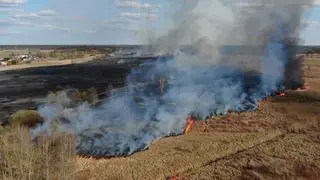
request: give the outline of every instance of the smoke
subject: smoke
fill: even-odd
[[[125,156],[148,148],[153,141],[166,136],[182,134],[187,118],[191,113],[203,119],[211,115],[223,115],[231,111],[241,112],[255,110],[260,100],[282,89],[290,87],[290,82],[301,82],[301,73],[291,73],[300,68],[299,63],[289,63],[295,61],[295,46],[301,29],[303,13],[307,6],[311,5],[311,1],[298,1],[294,3],[282,0],[273,1],[258,0],[245,5],[241,1],[232,3],[216,0],[183,0],[174,2],[179,6],[174,21],[174,26],[164,36],[156,37],[151,41],[152,49],[157,52],[173,54],[170,56],[165,56],[154,62],[148,62],[135,69],[128,75],[127,82],[128,86],[120,91],[114,90],[110,98],[106,99],[102,105],[94,108],[85,103],[80,105],[74,106],[68,95],[64,93],[51,97],[47,104],[42,105],[39,109],[40,114],[44,117],[45,123],[32,131],[35,136],[41,133],[50,133],[52,130],[77,134],[77,150],[79,154],[95,156]],[[229,53],[236,51],[245,51],[245,53]]]

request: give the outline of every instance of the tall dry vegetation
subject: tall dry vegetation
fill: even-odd
[[[0,130],[0,179],[38,180],[42,179],[51,180],[65,180],[74,179],[75,177],[76,161],[75,142],[73,137],[69,135],[54,135],[50,137],[46,137],[44,136],[37,139],[37,141],[32,141],[32,139],[27,128],[21,127],[9,127],[4,129]]]

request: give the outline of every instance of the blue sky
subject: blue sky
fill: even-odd
[[[147,33],[151,32],[146,29],[160,29],[170,25],[170,12],[173,12],[173,6],[170,0],[74,0],[0,0],[0,44],[129,44],[142,43]],[[320,6],[315,6],[310,13],[306,14],[306,21],[309,25],[303,32],[301,36],[305,44],[316,45],[320,45],[320,37],[318,32],[320,29]],[[319,0],[316,4],[320,4]]]

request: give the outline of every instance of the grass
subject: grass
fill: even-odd
[[[78,91],[78,94],[82,100],[82,101],[87,102],[91,104],[94,104],[99,101],[97,90],[93,87],[90,88],[85,90],[82,90]]]
[[[320,173],[319,161],[320,151],[319,141],[320,137],[320,89],[313,82],[319,79],[320,69],[316,69],[312,65],[312,71],[308,72],[314,78],[306,80],[313,89],[303,92],[289,91],[286,96],[269,98],[263,102],[260,109],[254,112],[234,113],[204,121],[196,122],[192,128],[189,135],[162,139],[152,144],[149,150],[135,154],[131,157],[99,160],[78,158],[79,170],[78,177],[105,179],[164,179],[169,176],[187,177],[187,179],[290,179],[297,177],[304,179],[316,179]],[[309,59],[306,64],[320,64],[319,60]],[[258,162],[251,167],[250,161]]]
[[[99,54],[103,54],[104,51],[100,50],[92,50],[80,49],[74,48],[76,49],[56,49],[49,52],[43,52],[39,51],[35,52],[32,52],[33,55],[40,58],[52,58],[61,60],[70,59],[82,58],[88,56],[94,56]]]
[[[32,127],[42,122],[43,121],[41,117],[36,111],[32,110],[21,110],[19,111],[18,111],[12,115],[11,116],[9,119],[9,121],[10,125],[14,126],[18,126],[22,125],[25,126]]]
[[[33,142],[26,129],[18,125],[11,128],[0,129],[0,150],[1,178],[6,179],[145,179],[164,179],[169,176],[175,175],[189,179],[293,179],[298,177],[302,179],[317,179],[320,175],[320,152],[320,88],[317,84],[320,77],[320,60],[310,59],[304,62],[312,67],[305,73],[309,76],[305,79],[312,89],[304,92],[289,91],[284,97],[273,97],[263,102],[260,109],[254,112],[236,113],[231,113],[225,116],[217,117],[204,121],[196,122],[192,128],[190,134],[177,137],[172,137],[159,140],[153,143],[147,151],[137,153],[127,158],[97,159],[84,158],[75,156],[74,138],[63,134],[50,137],[41,137],[37,143]],[[75,92],[82,101],[89,101],[96,98],[94,89]],[[28,117],[32,117],[31,113],[26,113]]]
[[[88,104],[92,105],[98,102],[99,102],[98,92],[97,92],[96,88],[92,87],[91,88],[78,90],[76,89],[70,89],[60,88],[62,89],[56,92],[50,92],[48,93],[48,97],[57,98],[60,96],[67,96],[63,98],[69,98],[73,103],[78,104],[85,102],[90,103]]]
[[[57,180],[64,179],[74,179],[76,166],[75,161],[75,150],[74,139],[72,136],[60,134],[49,137],[44,136],[37,139],[37,142],[33,142],[28,129],[24,127],[19,126],[12,128],[5,128],[0,131],[0,179],[7,179],[36,180],[49,179]]]
[[[270,141],[263,143],[241,152],[225,157],[220,160],[202,167],[198,169],[194,169],[184,174],[187,179],[318,179],[320,175],[319,159],[314,159],[317,155],[320,148],[319,144],[312,142],[306,135],[295,133],[296,134],[291,133],[284,136],[278,137]]]
[[[7,51],[0,51],[0,57],[6,57],[10,56],[11,53]]]

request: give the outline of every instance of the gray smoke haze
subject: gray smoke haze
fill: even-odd
[[[302,18],[306,7],[310,6],[313,1],[286,1],[282,0],[272,1],[261,0],[253,1],[246,6],[240,1],[230,3],[220,0],[181,0],[173,2],[180,7],[174,18],[175,25],[165,35],[152,38],[151,44],[154,51],[164,53],[170,53],[174,56],[165,56],[154,62],[148,62],[133,70],[127,79],[128,87],[123,91],[113,91],[111,98],[106,99],[100,107],[91,107],[86,103],[76,107],[70,106],[72,102],[66,93],[62,93],[57,96],[50,97],[50,101],[39,108],[39,112],[45,118],[45,123],[33,130],[35,136],[41,133],[49,133],[53,130],[72,133],[78,136],[78,144],[77,149],[79,154],[97,156],[123,156],[148,148],[153,141],[166,136],[179,134],[183,132],[187,117],[191,114],[203,119],[210,115],[223,115],[231,111],[241,112],[255,110],[259,101],[267,96],[285,88],[286,76],[290,76],[290,71],[286,70],[288,63],[296,58],[294,45],[298,43],[299,32],[302,27]],[[246,54],[230,54],[229,50],[237,47],[230,46],[220,49],[227,44],[236,44],[246,48]],[[162,88],[159,82],[164,79],[166,83]],[[298,66],[290,66],[290,68],[301,68]]]

